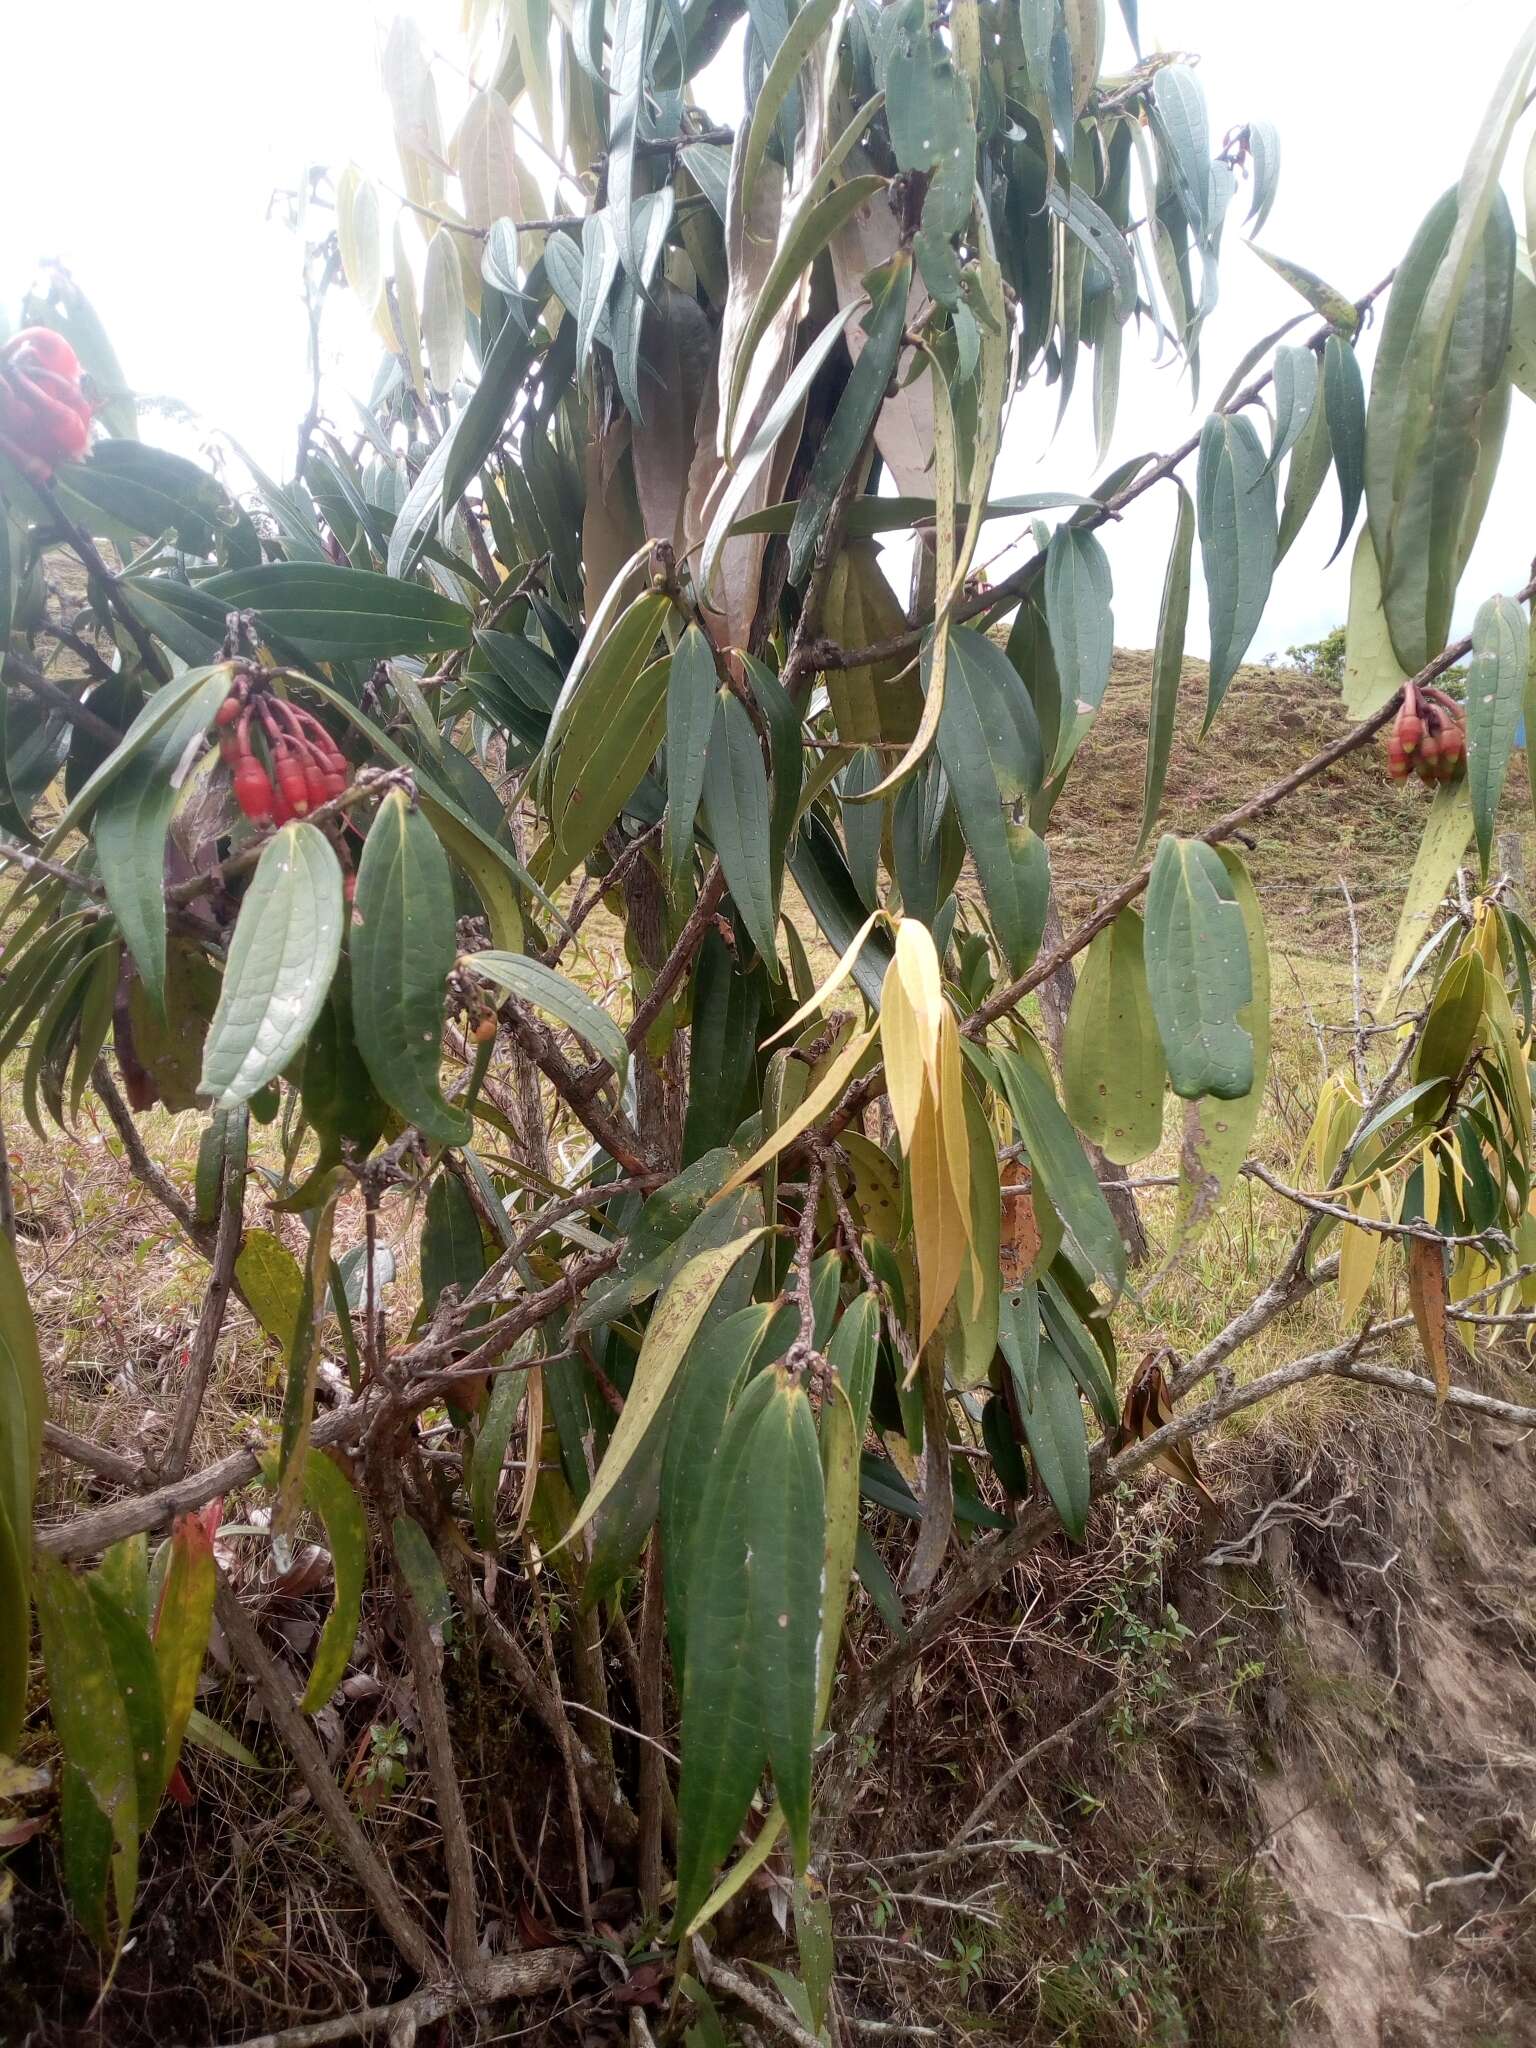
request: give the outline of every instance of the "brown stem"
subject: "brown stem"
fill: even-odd
[[[469,1980],[456,1984],[427,1987],[388,2005],[367,2007],[332,2019],[295,2025],[248,2039],[237,2048],[319,2048],[365,2036],[387,2036],[390,2041],[410,2041],[459,2010],[488,2008],[506,2000],[524,1998],[560,1988],[582,1961],[579,1950],[568,1947],[532,1950],[498,1957],[479,1963]]]
[[[486,1600],[465,1559],[445,1538],[437,1544],[446,1575],[461,1606],[470,1605],[485,1631],[490,1652],[519,1697],[559,1748],[562,1710],[551,1687],[539,1675],[518,1638]],[[565,1720],[572,1737],[572,1759],[580,1795],[607,1843],[626,1850],[638,1839],[638,1823],[613,1774]]]
[[[216,1587],[216,1614],[232,1653],[254,1683],[278,1735],[294,1761],[341,1854],[361,1886],[405,1961],[420,1974],[426,1974],[432,1958],[426,1933],[408,1910],[405,1900],[336,1783],[310,1723],[295,1705],[283,1676],[262,1645],[255,1625],[220,1571]]]
[[[50,1420],[44,1420],[43,1441],[45,1447],[114,1483],[136,1487],[141,1481],[144,1469],[141,1462],[101,1446]]]
[[[6,676],[20,682],[28,692],[78,729],[114,749],[121,743],[122,732],[76,699],[28,662],[14,655],[8,655],[3,662]]]
[[[150,636],[121,592],[119,576],[110,569],[91,538],[64,511],[51,485],[44,481],[34,481],[33,488],[46,506],[54,523],[68,545],[101,588],[109,604],[129,633],[149,674],[162,684],[169,679],[169,674]]]
[[[208,1227],[199,1224],[191,1206],[146,1152],[131,1113],[116,1088],[103,1056],[97,1060],[92,1070],[92,1086],[105,1107],[123,1145],[130,1170],[206,1256],[213,1250],[214,1234]]]
[[[226,1114],[224,1156],[221,1172],[220,1205],[211,1269],[189,1353],[185,1377],[162,1470],[165,1480],[178,1480],[185,1472],[234,1281],[235,1265],[241,1249],[246,1178],[247,1112],[244,1108]]]
[[[449,1890],[445,1929],[449,1956],[456,1973],[466,1978],[477,1964],[479,1907],[470,1848],[470,1838],[441,1672],[441,1652],[396,1548],[394,1529],[403,1509],[395,1432],[379,1429],[370,1439],[370,1463],[374,1492],[382,1507],[387,1550],[405,1644],[414,1680],[417,1710],[442,1841]]]
[[[575,1762],[576,1741],[559,1681],[559,1672],[548,1617],[544,1587],[538,1574],[532,1584],[532,1604],[539,1630],[546,1665],[551,1681],[551,1697],[555,1709],[557,1739],[564,1764],[583,1927],[590,1932],[593,1926],[590,1887],[579,1780]]]

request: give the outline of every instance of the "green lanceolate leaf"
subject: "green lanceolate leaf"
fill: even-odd
[[[770,845],[770,791],[759,739],[745,708],[732,692],[719,691],[703,776],[703,799],[709,832],[724,871],[727,886],[758,953],[775,979],[778,975]]]
[[[1247,1094],[1253,1083],[1254,1059],[1252,1035],[1238,1023],[1238,1012],[1253,999],[1252,979],[1243,921],[1228,874],[1217,852],[1202,842],[1164,835],[1154,860],[1147,898],[1145,953],[1150,998],[1174,1091],[1189,1100],[1209,1093],[1228,1100]]]
[[[253,609],[265,629],[312,661],[376,660],[407,654],[424,655],[466,647],[471,642],[471,619],[466,609],[423,584],[324,563],[268,563],[258,568],[224,573],[200,586],[225,609]]]
[[[1046,553],[1045,602],[1050,641],[1060,682],[1062,708],[1060,730],[1049,774],[1053,780],[1069,763],[1100,708],[1108,684],[1113,651],[1112,579],[1107,557],[1093,534],[1069,524],[1056,529]]]
[[[1244,1094],[1226,1100],[1213,1095],[1189,1102],[1185,1110],[1178,1203],[1178,1227],[1181,1238],[1198,1231],[1233,1188],[1248,1153],[1263,1105],[1270,1049],[1270,973],[1264,922],[1255,887],[1240,858],[1227,848],[1218,849],[1243,924],[1251,977],[1251,999],[1236,1011],[1235,1024],[1250,1035],[1253,1051],[1253,1082]]]
[[[28,1680],[33,1504],[40,1459],[46,1401],[36,1331],[21,1271],[10,1239],[0,1232],[0,1754],[15,1754],[24,1715]]]
[[[1293,450],[1288,465],[1276,550],[1276,564],[1284,558],[1315,504],[1331,465],[1332,453],[1329,439],[1326,402],[1315,404],[1307,424]]]
[[[218,1003],[205,1045],[199,1093],[211,1096],[217,1109],[236,1108],[286,1069],[304,1043],[324,1003],[339,958],[344,914],[341,869],[329,840],[315,827],[297,820],[282,828],[265,846],[236,924]]]
[[[206,749],[205,733],[228,688],[228,670],[221,668],[201,672],[201,681],[183,694],[186,676],[166,688],[176,692],[179,708],[154,720],[158,696],[144,708],[117,754],[100,768],[64,815],[68,820],[90,810],[93,791],[100,790],[90,829],[107,898],[153,1004],[163,1006],[166,967],[165,848],[167,831],[186,779]]]
[[[1466,687],[1467,772],[1483,876],[1487,876],[1491,857],[1494,822],[1507,771],[1529,672],[1529,629],[1524,611],[1509,597],[1495,596],[1481,606],[1474,622],[1472,659]]]
[[[867,337],[813,462],[810,476],[794,509],[789,533],[790,581],[797,586],[803,581],[830,508],[850,469],[864,448],[894,372],[905,326],[912,271],[911,255],[904,250],[866,280],[872,303],[862,322]]]
[[[997,1348],[1001,1226],[999,1178],[994,1135],[976,1094],[968,1088],[963,1091],[969,1171],[968,1226],[971,1255],[963,1261],[955,1291],[953,1320],[945,1326],[945,1356],[950,1383],[965,1390],[985,1381]]]
[[[1365,488],[1369,521],[1382,574],[1384,604],[1396,656],[1405,674],[1417,673],[1447,642],[1456,587],[1482,511],[1475,488],[1486,442],[1495,446],[1503,428],[1502,394],[1513,296],[1515,235],[1507,203],[1497,194],[1472,257],[1431,387],[1423,383],[1427,357],[1434,349],[1441,268],[1458,229],[1457,194],[1451,190],[1432,207],[1398,269],[1374,362],[1365,449]]]
[[[1097,1143],[1111,1161],[1127,1166],[1148,1157],[1160,1144],[1167,1068],[1152,1012],[1145,968],[1142,919],[1129,907],[1092,941],[1081,969],[1064,1036],[1062,1059],[1065,1109],[1078,1129]]]
[[[497,986],[556,1019],[577,1033],[623,1080],[628,1064],[628,1046],[620,1026],[581,990],[554,970],[521,954],[489,951],[468,956],[468,966]]]
[[[1197,480],[1197,515],[1209,604],[1211,650],[1205,730],[1209,729],[1228,686],[1253,637],[1268,598],[1277,545],[1275,488],[1256,429],[1244,416],[1211,415],[1201,435]]]
[[[681,886],[691,858],[696,814],[703,790],[706,756],[715,715],[718,679],[711,647],[697,624],[690,624],[674,651],[668,674],[666,729],[667,810],[663,834],[663,860],[673,888]]]
[[[1329,439],[1338,478],[1341,502],[1341,530],[1330,561],[1338,555],[1353,528],[1365,483],[1366,402],[1363,381],[1355,351],[1341,336],[1335,333],[1328,336],[1324,351],[1323,380]]]
[[[254,1228],[246,1232],[245,1241],[236,1262],[235,1277],[242,1294],[266,1334],[287,1349],[291,1345],[299,1311],[303,1287],[302,1271],[292,1253],[270,1232]]]
[[[163,1753],[160,1782],[155,1791],[156,1803],[175,1769],[193,1707],[211,1630],[217,1572],[211,1535],[200,1517],[191,1513],[178,1518],[171,1533],[169,1561],[161,1588],[153,1632],[153,1646],[163,1718]]]
[[[87,1584],[46,1555],[36,1562],[36,1600],[55,1731],[84,1804],[66,1804],[63,1822],[66,1874],[71,1893],[94,1938],[107,1945],[104,1894],[110,1860],[114,1884],[119,1942],[126,1931],[136,1888],[140,1818],[131,1731],[106,1640]],[[102,1840],[102,1822],[111,1833]]]
[[[607,643],[585,675],[571,704],[552,774],[550,812],[557,851],[549,876],[550,885],[563,878],[596,847],[633,795],[661,743],[665,728],[669,662],[646,660],[668,600],[644,598],[637,606],[662,607],[621,623],[609,640],[629,637],[632,658],[610,677]]]
[[[669,1390],[693,1338],[733,1267],[765,1234],[760,1226],[722,1246],[700,1252],[677,1272],[652,1315],[636,1364],[630,1389],[593,1484],[562,1541],[567,1543],[588,1523],[617,1484],[640,1445]]]
[[[1066,1362],[1049,1339],[1041,1337],[1031,1397],[1020,1391],[1019,1410],[1037,1473],[1068,1534],[1078,1543],[1084,1539],[1090,1495],[1090,1483],[1085,1424],[1077,1384]]]
[[[440,1081],[444,981],[456,956],[452,882],[446,857],[427,819],[396,789],[386,798],[370,826],[359,867],[351,935],[353,1025],[359,1052],[383,1098],[434,1143],[461,1144],[470,1137],[470,1118],[443,1100]]]
[[[1384,706],[1405,680],[1395,656],[1381,596],[1380,572],[1369,522],[1358,537],[1352,561],[1342,694],[1346,714],[1353,719],[1365,718]]]
[[[496,1552],[496,1505],[506,1453],[514,1425],[525,1394],[528,1372],[525,1368],[500,1372],[478,1430],[471,1462],[469,1490],[476,1541],[484,1551]]]
[[[1125,1278],[1125,1249],[1094,1172],[1074,1130],[1043,1073],[1023,1054],[1001,1047],[995,1055],[1010,1106],[1029,1160],[1051,1201],[1091,1269],[1118,1294]]]
[[[816,1429],[806,1392],[798,1380],[780,1371],[773,1374],[773,1392],[755,1426],[746,1455],[747,1513],[748,1640],[766,1752],[799,1867],[809,1859],[811,1748],[815,1729],[825,1523],[824,1489]]]
[[[1272,472],[1294,445],[1306,427],[1319,394],[1319,369],[1317,356],[1310,348],[1283,346],[1275,350],[1273,373],[1275,408],[1274,436],[1266,468]]]
[[[1175,479],[1178,503],[1174,536],[1165,576],[1154,656],[1141,827],[1137,853],[1146,845],[1161,804],[1175,724],[1189,606],[1195,520],[1193,503],[1183,485]]]
[[[675,1668],[681,1673],[686,1669],[686,1603],[694,1565],[693,1540],[713,1464],[719,1452],[731,1403],[758,1361],[789,1342],[799,1321],[791,1307],[754,1303],[717,1322],[703,1324],[689,1346],[683,1378],[670,1418],[661,1471],[660,1518],[667,1597],[667,1621]]]
[[[693,1534],[686,1591],[688,1646],[682,1689],[682,1763],[678,1794],[677,1926],[685,1931],[708,1895],[712,1874],[733,1844],[766,1762],[766,1747],[749,1626],[748,1523],[752,1490],[751,1448],[757,1422],[777,1393],[775,1374],[764,1372],[751,1381],[729,1415],[706,1482]]]
[[[466,1294],[484,1275],[487,1264],[485,1242],[477,1211],[464,1185],[451,1172],[439,1171],[429,1191],[423,1223],[420,1255],[422,1308],[430,1318],[446,1288],[454,1287]]]
[[[689,1091],[683,1138],[683,1163],[687,1165],[728,1142],[742,1117],[744,1096],[754,1065],[764,977],[760,970],[744,973],[734,951],[716,929],[707,934],[692,976],[693,1009],[689,1051]]]
[[[1436,789],[1404,897],[1390,961],[1376,1008],[1381,1015],[1390,1015],[1403,980],[1430,931],[1473,832],[1473,812],[1469,781],[1463,777]]]
[[[1028,804],[1043,779],[1043,758],[1038,723],[1023,682],[1003,651],[984,634],[958,627],[951,635],[948,679],[936,743],[1001,951],[1012,974],[1021,974],[1035,955],[1043,931],[1049,891],[1049,863],[1044,841],[1029,827]]]

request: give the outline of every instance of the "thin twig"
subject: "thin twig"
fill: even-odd
[[[380,1920],[406,1962],[420,1974],[427,1972],[432,1953],[425,1931],[408,1910],[405,1900],[335,1781],[309,1721],[296,1707],[282,1674],[261,1643],[253,1622],[220,1570],[216,1585],[216,1614],[234,1656],[254,1683],[277,1732],[326,1822],[336,1846],[376,1910]]]
[[[330,2044],[383,2033],[400,2042],[414,2040],[420,2031],[468,2007],[481,2008],[558,1989],[581,1963],[581,1952],[569,1947],[537,1949],[479,1962],[468,1980],[458,1983],[425,1987],[389,2005],[372,2006],[331,2019],[295,2025],[245,2040],[231,2048],[325,2048]]]
[[[188,1356],[185,1376],[162,1469],[163,1477],[170,1482],[181,1478],[186,1470],[234,1280],[236,1262],[241,1249],[246,1178],[247,1111],[243,1108],[226,1115],[219,1213],[210,1272]]]

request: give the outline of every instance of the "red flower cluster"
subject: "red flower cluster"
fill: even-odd
[[[60,461],[81,459],[88,446],[92,407],[81,388],[81,366],[70,344],[50,328],[32,327],[20,331],[0,349],[0,450],[35,482],[49,479]]]
[[[1402,704],[1388,738],[1387,767],[1392,779],[1402,781],[1415,771],[1428,787],[1456,779],[1465,769],[1466,746],[1462,707],[1438,688],[1405,683]]]
[[[234,794],[244,814],[254,822],[272,822],[280,826],[341,794],[348,785],[347,763],[329,733],[314,715],[269,692],[258,673],[241,674],[216,714],[222,759],[232,768]],[[258,725],[265,743],[266,762],[253,745],[253,724]]]

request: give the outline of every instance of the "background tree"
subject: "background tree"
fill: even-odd
[[[556,1982],[560,1951],[488,1962],[443,1646],[471,1615],[559,1751],[589,1929],[588,1840],[634,1875],[646,1935],[791,2039],[830,2027],[827,1909],[813,1877],[894,1686],[990,1583],[1058,1526],[1081,1543],[1093,1494],[1160,1460],[1197,1485],[1192,1438],[1309,1374],[1375,1375],[1458,1404],[1447,1324],[1473,1295],[1525,1302],[1531,1273],[1531,933],[1490,877],[1492,827],[1526,687],[1529,587],[1483,604],[1472,639],[1447,645],[1457,585],[1493,481],[1513,382],[1529,381],[1536,297],[1499,175],[1536,68],[1536,28],[1508,60],[1459,185],[1436,203],[1396,273],[1355,300],[1271,255],[1307,307],[1253,349],[1194,437],[1074,491],[1008,497],[993,488],[1008,409],[1031,380],[1090,403],[1108,456],[1123,339],[1132,325],[1197,373],[1225,233],[1260,233],[1276,189],[1278,138],[1257,122],[1212,145],[1196,70],[1156,55],[1105,78],[1099,0],[751,8],[742,122],[719,128],[692,87],[742,10],[618,4],[469,11],[477,88],[450,139],[417,33],[398,21],[383,59],[407,201],[398,217],[355,169],[335,180],[335,239],[314,252],[315,321],[338,267],[386,348],[374,393],[350,441],[310,411],[286,482],[258,475],[250,507],[193,464],[141,443],[106,338],[78,293],[33,302],[0,361],[5,859],[13,865],[0,1055],[21,1053],[27,1118],[67,1134],[94,1089],[140,1175],[210,1262],[168,1445],[108,1504],[32,1532],[46,1399],[14,1246],[0,1247],[0,1750],[15,1749],[28,1713],[32,1606],[61,1773],[62,1872],[75,1910],[111,1955],[130,1931],[140,1847],[188,1736],[213,1612],[407,1968],[440,2004]],[[1198,541],[1210,614],[1209,728],[1331,467],[1355,553],[1344,701],[1357,724],[1226,816],[1176,837],[1050,945],[1052,812],[1105,695],[1114,643],[1110,568],[1095,532],[1161,486],[1177,500],[1148,731],[1142,847],[1158,827]],[[1298,1187],[1248,1161],[1270,1050],[1268,964],[1249,830],[1390,724],[1389,771],[1436,785],[1378,1015],[1397,1029],[1326,1085]],[[1193,1360],[1116,1361],[1127,1249],[1100,1182],[1160,1145],[1171,1095],[1182,1123],[1176,1257],[1249,1169],[1298,1206],[1295,1248],[1247,1308]],[[444,1852],[442,1926],[411,1907],[332,1775],[310,1725],[346,1673],[373,1553],[410,1661]],[[221,1498],[261,1486],[280,1567],[312,1515],[334,1557],[335,1604],[296,1702],[214,1551]],[[188,1469],[221,1325],[235,1293],[284,1347],[281,1413],[261,1446]],[[780,1999],[691,1943],[770,1856],[790,1874],[801,1965]],[[1175,1413],[1243,1341],[1336,1279],[1345,1341]],[[1384,1246],[1402,1252],[1428,1377],[1381,1366],[1360,1304]],[[420,1207],[421,1296],[404,1341],[385,1326],[378,1220],[385,1204]],[[133,1119],[157,1101],[205,1118],[190,1199],[146,1150]],[[1047,514],[1030,557],[995,586],[972,572],[988,519]],[[611,1005],[583,986],[583,926],[621,920],[631,987]],[[601,1619],[627,1644],[623,1708],[643,1737],[633,1771],[616,1761]],[[891,1635],[839,1686],[837,1655],[857,1582]],[[1054,1063],[1025,1003],[1080,962]],[[898,1583],[861,1522],[861,1500],[911,1517]],[[1443,915],[1442,895],[1475,836],[1485,892]],[[886,580],[878,537],[919,535],[907,596]],[[560,171],[554,216],[528,174],[529,126]],[[1354,345],[1390,284],[1368,403]],[[255,1220],[263,1204],[303,1226],[302,1260]],[[317,1407],[323,1352],[345,1361],[344,1397]],[[85,688],[47,673],[58,644],[86,663]],[[1437,681],[1471,652],[1464,702]]]

